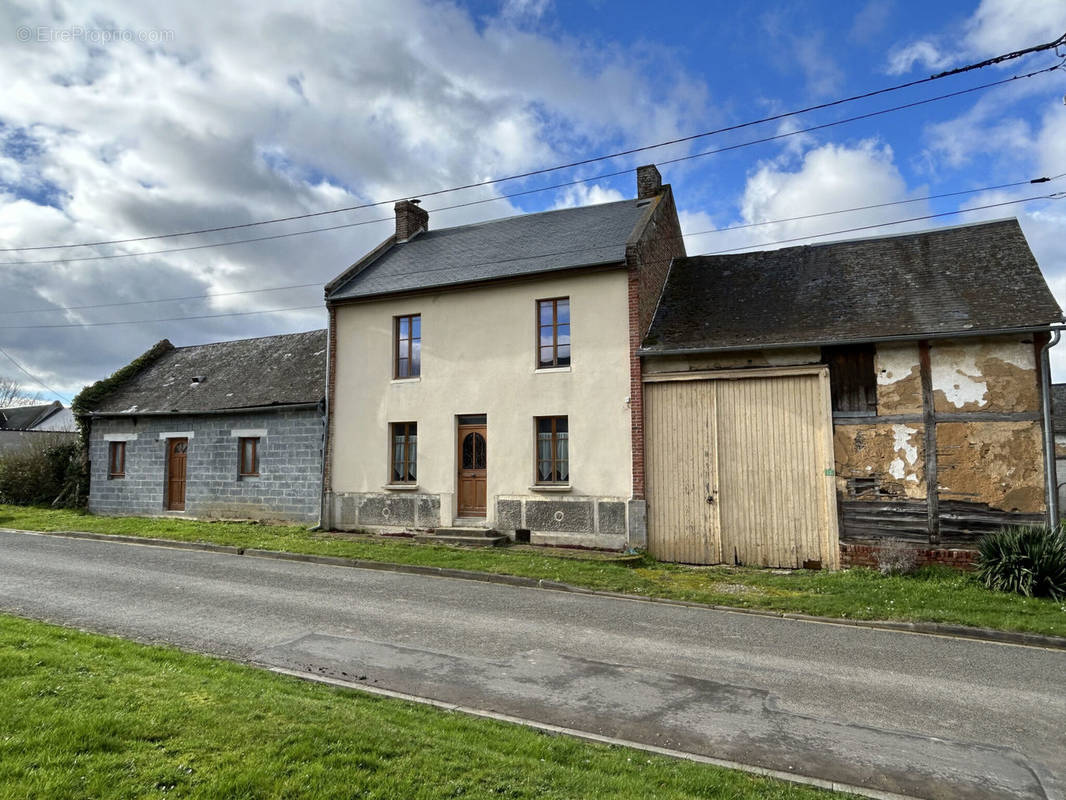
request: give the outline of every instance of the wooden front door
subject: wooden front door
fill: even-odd
[[[188,438],[173,438],[167,440],[168,463],[167,468],[166,505],[167,510],[185,510],[186,479],[186,466],[188,442]]]
[[[458,429],[458,517],[486,517],[486,486],[487,478],[486,449],[486,427],[485,423],[475,424],[459,424]]]

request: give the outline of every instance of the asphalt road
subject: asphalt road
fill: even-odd
[[[162,642],[262,665],[302,671],[609,736],[891,792],[928,798],[1063,797],[1066,780],[1066,652],[755,616],[457,580],[116,543],[0,532],[0,610],[150,642]]]

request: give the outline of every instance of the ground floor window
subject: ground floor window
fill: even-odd
[[[404,422],[391,424],[391,483],[415,483],[417,479],[416,467],[417,455],[417,424],[413,422]]]
[[[239,475],[242,477],[254,477],[259,475],[259,437],[239,437]]]
[[[120,478],[125,477],[125,451],[126,443],[123,441],[113,441],[109,443],[109,459],[108,478]]]
[[[536,417],[536,480],[537,484],[558,483],[565,483],[569,482],[568,429],[568,419],[565,415],[557,417]]]

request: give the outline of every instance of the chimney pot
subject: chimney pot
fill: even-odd
[[[654,197],[660,193],[662,186],[662,180],[661,175],[654,163],[637,168],[637,199],[644,199]]]
[[[397,202],[394,207],[396,222],[396,239],[401,242],[408,240],[418,232],[428,230],[429,226],[428,222],[429,218],[428,212],[420,207],[420,199],[411,199]]]

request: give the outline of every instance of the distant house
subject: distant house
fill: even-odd
[[[320,512],[326,346],[326,331],[311,332],[175,348],[166,339],[117,375],[86,388],[82,394],[89,431],[91,478],[89,509],[98,514],[177,515],[201,518],[239,518],[315,522]]]
[[[1066,383],[1052,384],[1054,441],[1057,473],[1060,520],[1066,513],[1066,507],[1064,503],[1066,499]]]
[[[1016,219],[922,232],[742,254],[675,259],[652,324],[643,342],[646,417],[649,550],[669,560],[798,566],[806,562],[834,565],[839,558],[845,564],[869,563],[887,538],[904,538],[928,560],[967,560],[979,535],[1005,524],[1044,521],[1048,506],[1047,487],[1053,474],[1042,421],[1048,368],[1044,347],[1062,317]]]
[[[53,443],[76,440],[76,427],[71,410],[57,401],[52,403],[5,408],[0,408],[0,455],[21,450],[36,443]]]

